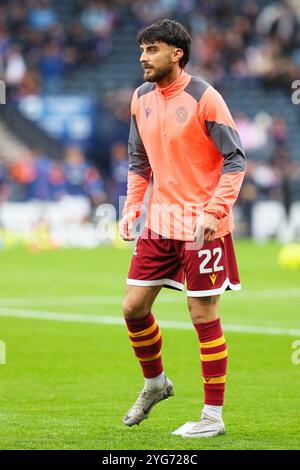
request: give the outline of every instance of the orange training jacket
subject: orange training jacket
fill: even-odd
[[[153,179],[147,214],[146,226],[167,238],[183,240],[192,240],[196,221],[203,209],[219,218],[216,238],[221,237],[232,231],[234,227],[232,207],[237,198],[243,180],[245,169],[245,155],[235,123],[221,95],[210,85],[201,79],[191,76],[182,70],[178,78],[167,87],[161,88],[154,83],[146,82],[134,91],[131,108],[131,125],[128,145],[129,157],[128,182],[127,197],[123,212],[134,211],[137,216],[140,212],[149,182]]]

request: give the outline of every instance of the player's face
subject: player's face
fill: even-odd
[[[165,43],[159,42],[155,42],[151,44],[141,44],[140,49],[141,53],[140,60],[144,70],[144,80],[150,82],[158,82],[160,81],[170,74],[176,62],[174,59],[174,51],[176,48]]]

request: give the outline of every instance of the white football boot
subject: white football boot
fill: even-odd
[[[195,424],[190,430],[181,435],[184,437],[192,438],[207,437],[213,437],[219,435],[225,434],[225,426],[223,420],[219,420],[203,412],[202,412],[200,421]]]
[[[143,389],[139,395],[137,400],[124,417],[123,422],[126,426],[138,425],[142,420],[147,419],[154,405],[161,401],[169,398],[174,395],[173,383],[166,377],[163,388],[158,390],[152,391],[148,391]]]

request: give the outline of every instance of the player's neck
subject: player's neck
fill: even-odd
[[[175,81],[177,80],[177,79],[180,75],[182,71],[182,69],[180,68],[176,68],[170,72],[170,74],[165,77],[160,81],[156,82],[158,87],[161,88],[165,88],[170,85]]]

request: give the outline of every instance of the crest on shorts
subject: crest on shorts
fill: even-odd
[[[213,285],[214,285],[216,281],[217,275],[213,273],[213,274],[209,276]]]
[[[185,123],[187,119],[188,115],[188,112],[186,108],[182,106],[176,109],[176,121],[179,123]]]

